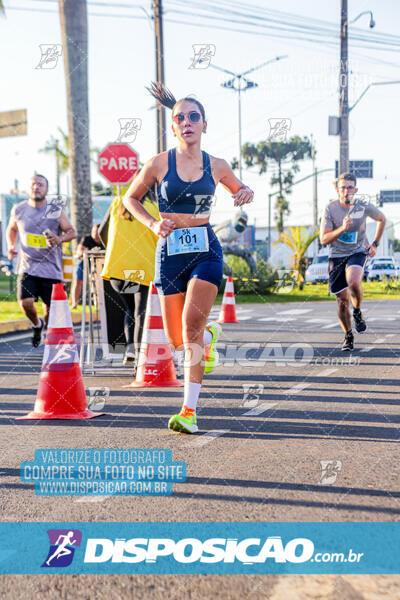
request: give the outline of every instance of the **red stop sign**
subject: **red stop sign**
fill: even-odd
[[[98,155],[98,172],[112,184],[119,184],[123,185],[128,183],[132,180],[138,169],[139,161],[139,154],[127,144],[121,143],[112,143],[105,147]]]

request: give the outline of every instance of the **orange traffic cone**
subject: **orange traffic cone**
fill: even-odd
[[[78,355],[67,297],[64,285],[60,283],[53,286],[47,334],[37,397],[33,411],[18,419],[86,419],[98,416],[105,413],[88,411],[85,391],[78,359]]]
[[[232,276],[228,276],[225,288],[220,314],[217,323],[238,323],[236,315],[234,287]]]
[[[161,387],[182,386],[183,384],[177,380],[175,370],[171,349],[164,331],[160,302],[156,287],[151,283],[150,291],[147,304],[143,335],[140,350],[136,378],[132,383],[123,387]]]

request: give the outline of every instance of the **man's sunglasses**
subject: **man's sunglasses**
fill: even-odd
[[[198,123],[200,121],[201,115],[199,112],[195,111],[190,111],[187,115],[189,118],[190,122],[194,123]],[[183,122],[185,118],[186,115],[183,113],[178,113],[172,117],[175,123],[178,124]]]

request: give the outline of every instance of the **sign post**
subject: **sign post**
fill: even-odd
[[[110,143],[98,154],[98,170],[101,175],[106,178],[109,183],[118,186],[118,194],[120,194],[120,185],[127,185],[133,179],[139,168],[139,156],[137,152],[127,144],[123,143]]]

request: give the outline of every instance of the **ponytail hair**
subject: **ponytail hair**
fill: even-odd
[[[203,121],[207,120],[206,119],[204,106],[196,99],[192,97],[184,97],[177,101],[175,97],[170,90],[160,83],[152,82],[150,87],[146,88],[150,93],[161,105],[173,110],[178,102],[185,101],[191,102],[195,103],[198,107],[200,111]]]
[[[151,87],[146,88],[150,93],[158,102],[160,104],[168,108],[173,109],[176,103],[176,99],[170,90],[163,85],[155,82],[151,82]]]

